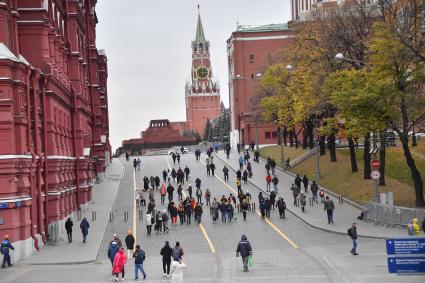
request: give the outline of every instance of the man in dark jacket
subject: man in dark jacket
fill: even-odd
[[[80,224],[81,232],[82,230],[83,239],[83,243],[86,243],[87,236],[88,234],[88,230],[90,227],[89,223],[85,217],[84,217]]]
[[[283,219],[285,218],[285,214],[286,204],[284,200],[282,199],[284,198],[279,198],[277,202],[277,207],[279,211],[279,213],[281,220],[283,217]]]
[[[130,259],[132,257],[135,241],[135,239],[133,235],[132,234],[131,230],[128,230],[128,234],[125,239],[126,246],[127,250],[127,257]]]
[[[70,217],[68,217],[67,221],[65,223],[65,227],[67,234],[69,243],[73,242],[72,241],[72,231],[73,223]]]
[[[173,201],[173,196],[174,188],[170,183],[167,188],[168,198],[169,203]]]
[[[162,257],[164,277],[166,276],[169,277],[170,275],[170,269],[172,253],[172,249],[169,245],[169,243],[170,242],[166,241],[164,247],[161,249],[160,254]]]
[[[239,255],[240,254],[241,255],[243,264],[243,270],[244,272],[248,271],[248,258],[251,254],[252,256],[252,249],[250,243],[247,239],[246,235],[242,235],[237,247],[236,254],[237,258]]]
[[[186,181],[190,180],[189,179],[190,174],[190,170],[188,166],[186,166],[184,170]]]
[[[356,223],[353,223],[351,228],[348,231],[348,233],[350,237],[352,240],[353,246],[350,252],[354,255],[360,255],[356,252],[357,244],[357,232]]]
[[[224,180],[227,181],[228,181],[229,177],[229,170],[226,165],[224,165],[223,170],[222,169],[224,176]]]
[[[3,256],[2,268],[5,268],[7,263],[8,267],[12,266],[11,262],[10,253],[10,249],[13,250],[15,249],[9,240],[9,239],[8,235],[5,235],[4,240],[1,242],[0,247],[0,251]]]
[[[135,280],[138,280],[138,273],[139,269],[140,271],[143,275],[143,279],[146,279],[146,274],[143,267],[143,263],[146,257],[145,252],[141,249],[139,245],[136,245],[134,254],[133,255],[134,259],[135,257]]]
[[[317,204],[318,203],[317,198],[317,193],[319,188],[318,187],[317,183],[314,180],[310,187],[310,189],[312,193],[313,197],[313,202],[314,200]]]

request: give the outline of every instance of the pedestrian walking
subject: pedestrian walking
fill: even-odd
[[[167,180],[168,172],[165,170],[164,169],[162,173],[163,177],[163,182],[165,183]]]
[[[170,204],[173,200],[173,193],[175,189],[174,188],[170,183],[167,188],[168,197],[168,201]]]
[[[227,181],[228,181],[229,177],[229,170],[226,165],[224,165],[223,170],[222,169],[224,176],[224,180]]]
[[[241,204],[241,211],[243,215],[243,220],[246,221],[246,215],[249,208],[248,204],[246,200],[247,199],[244,199]]]
[[[266,203],[265,199],[260,199],[259,204],[261,216],[261,220],[262,219],[264,220],[266,216]]]
[[[242,170],[243,169],[244,159],[242,156],[240,156],[238,161],[239,163],[239,169]]]
[[[270,163],[268,160],[265,165],[265,168],[268,175],[270,174],[270,167],[271,169]]]
[[[192,194],[193,190],[191,184],[189,184],[187,190],[190,198],[192,198]]]
[[[297,187],[301,189],[301,184],[302,180],[299,175],[298,173],[295,178],[294,183]]]
[[[352,241],[353,246],[350,252],[354,255],[360,255],[357,252],[357,230],[356,223],[353,223],[351,229],[350,227],[347,231],[348,237],[349,235]]]
[[[202,202],[202,191],[200,187],[196,189],[196,192],[197,202],[200,203]]]
[[[172,253],[172,249],[169,245],[169,241],[165,241],[165,244],[163,248],[161,249],[160,254],[162,256],[163,270],[163,276],[166,277],[166,276],[169,277],[170,275],[170,269]]]
[[[310,187],[311,193],[312,191],[313,201],[316,201],[314,202],[318,203],[317,196],[318,188],[319,190],[318,186],[314,180]]]
[[[8,267],[12,267],[10,255],[10,250],[15,250],[14,246],[13,246],[9,240],[9,236],[7,235],[5,235],[3,240],[0,245],[0,251],[3,256],[2,267],[2,268],[6,268],[6,264]]]
[[[321,203],[324,203],[325,195],[324,190],[322,189],[320,189],[319,194],[320,200],[321,198]]]
[[[161,203],[163,206],[165,202],[166,190],[166,189],[164,182],[161,187],[160,193]],[[171,185],[169,182],[169,186]]]
[[[303,182],[305,192],[307,193],[308,189],[309,180],[307,176],[305,175],[304,175],[302,180],[302,184]]]
[[[241,184],[241,183],[240,179],[236,179],[236,183],[238,195],[240,193],[242,193]]]
[[[275,175],[272,180],[274,192],[277,194],[278,194],[278,186],[279,180],[276,175]]]
[[[155,189],[158,190],[159,190],[160,184],[161,186],[161,181],[159,176],[155,176],[154,180],[155,184]]]
[[[253,175],[252,170],[252,166],[250,162],[247,162],[247,166],[246,168],[248,169],[246,169],[248,172],[248,177],[251,178],[252,178]]]
[[[119,275],[121,272],[121,276],[122,280],[124,280],[125,272],[125,265],[127,261],[127,258],[123,251],[124,250],[120,247],[118,250],[118,251],[115,256],[113,266],[112,272],[115,277],[115,281],[119,281]]]
[[[147,235],[150,236],[151,234],[152,225],[154,222],[154,218],[151,213],[151,212],[148,211],[145,218],[146,219]]]
[[[273,190],[270,194],[270,201],[271,207],[274,211],[275,207],[276,197],[277,196],[275,192]]]
[[[200,179],[198,177],[195,181],[195,184],[196,188],[201,188],[201,183],[202,183]]]
[[[335,208],[333,201],[328,197],[330,196],[326,196],[326,200],[324,202],[324,210],[327,212],[328,224],[334,223],[333,218],[333,212]]]
[[[292,185],[290,190],[292,190],[294,201],[294,206],[297,206],[297,198],[299,194],[300,191],[299,187],[293,184]]]
[[[189,179],[190,174],[190,170],[188,166],[186,166],[184,170],[186,181],[190,180]]]
[[[68,241],[70,243],[72,243],[72,232],[73,222],[69,216],[67,220],[65,223],[65,229],[67,233]]]
[[[146,254],[145,253],[140,247],[140,245],[136,245],[133,255],[135,266],[134,271],[135,269],[135,280],[138,280],[138,276],[139,270],[143,275],[143,279],[146,279],[147,276],[144,270],[143,264],[146,258]]]
[[[272,173],[272,175],[275,175],[275,171],[276,163],[274,159],[271,159],[270,166]]]
[[[254,161],[258,163],[259,163],[259,159],[260,153],[257,149],[254,154]]]
[[[159,211],[158,210],[155,216],[155,225],[154,230],[155,230],[157,234],[162,234],[162,213]]]
[[[203,214],[203,210],[201,205],[202,204],[198,202],[196,205],[195,210],[194,208],[195,221],[199,222],[198,223],[198,226],[201,222],[202,214]]]
[[[248,177],[248,171],[246,170],[244,170],[242,175],[242,179],[245,185],[246,183],[247,185]]]
[[[281,219],[285,219],[285,214],[286,204],[283,198],[281,197],[280,197],[277,202],[277,205],[276,203],[279,213]]]
[[[209,189],[207,188],[205,192],[206,205],[208,206],[212,204],[210,204],[211,193]]]
[[[107,255],[111,263],[111,264],[113,268],[115,257],[120,247],[117,241],[113,240],[114,241],[111,241],[108,248]]]
[[[184,252],[182,246],[181,248],[180,243],[181,242],[177,241],[174,248],[173,247],[172,254],[172,259],[175,261],[179,262],[179,264],[181,264],[183,259]]]
[[[191,206],[190,200],[186,199],[184,206],[185,217],[187,225],[191,224],[192,209]]]
[[[181,226],[185,221],[185,214],[184,207],[182,202],[181,201],[177,209],[178,210],[178,214]]]
[[[248,257],[251,256],[252,256],[252,248],[250,243],[247,239],[247,237],[246,235],[242,235],[240,240],[237,246],[236,253],[236,257],[238,257],[240,255],[242,258],[243,267],[243,271],[246,272],[248,271]]]
[[[299,197],[300,199],[300,204],[302,212],[305,212],[306,200],[306,195],[305,197],[304,193],[301,193]]]
[[[82,232],[83,238],[83,243],[86,243],[87,239],[88,231],[90,227],[89,223],[85,217],[84,217],[80,224],[80,228]]]
[[[125,240],[127,251],[127,256],[130,260],[131,256],[132,258],[134,246],[135,242],[135,239],[133,235],[131,230],[128,230],[127,236],[126,236]]]
[[[210,214],[213,220],[213,223],[217,223],[216,222],[218,218],[218,206],[219,206],[218,202],[216,198],[215,197],[210,207]]]
[[[269,174],[267,174],[266,179],[266,192],[270,192],[271,188],[270,187],[272,179],[271,175]]]
[[[213,172],[215,172],[215,168],[216,168],[214,163],[211,162],[210,166],[211,174],[213,177],[215,173]]]
[[[164,209],[161,216],[162,220],[163,230],[164,234],[167,233],[169,233],[168,222],[169,218],[167,213],[165,209]]]

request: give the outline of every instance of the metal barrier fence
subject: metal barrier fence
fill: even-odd
[[[420,221],[425,218],[425,209],[411,208],[402,207],[394,206],[390,206],[374,203],[369,203],[364,206],[365,208],[365,219],[372,221],[391,225],[395,225],[406,226],[413,218],[417,218]]]

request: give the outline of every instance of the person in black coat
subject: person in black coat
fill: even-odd
[[[164,276],[170,276],[170,269],[172,253],[172,249],[169,245],[169,243],[170,242],[166,241],[164,247],[161,249],[160,254],[162,256],[163,268]]]
[[[303,182],[305,192],[307,192],[309,181],[308,177],[305,175],[304,175],[302,180],[302,184]]]
[[[83,238],[83,242],[86,243],[87,236],[88,234],[88,230],[90,227],[89,223],[85,217],[84,217],[80,224],[80,227],[82,232]]]
[[[128,234],[125,239],[126,246],[127,250],[127,257],[130,259],[132,257],[135,241],[135,239],[133,235],[132,234],[131,230],[128,230]]]
[[[248,271],[248,258],[251,254],[252,256],[252,248],[249,241],[247,239],[246,235],[242,235],[240,240],[237,246],[236,255],[238,258],[239,254],[242,258],[243,266],[243,270],[244,272]]]
[[[65,227],[67,234],[69,243],[73,242],[72,241],[72,231],[73,223],[70,217],[68,217],[67,221],[65,223]]]

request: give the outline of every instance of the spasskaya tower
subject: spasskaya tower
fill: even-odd
[[[185,94],[187,127],[192,130],[197,131],[202,137],[207,119],[212,120],[220,115],[220,87],[218,81],[213,80],[212,68],[210,58],[210,43],[205,38],[205,37],[198,5],[198,16],[195,39],[192,43],[192,57],[191,80],[186,83]]]

